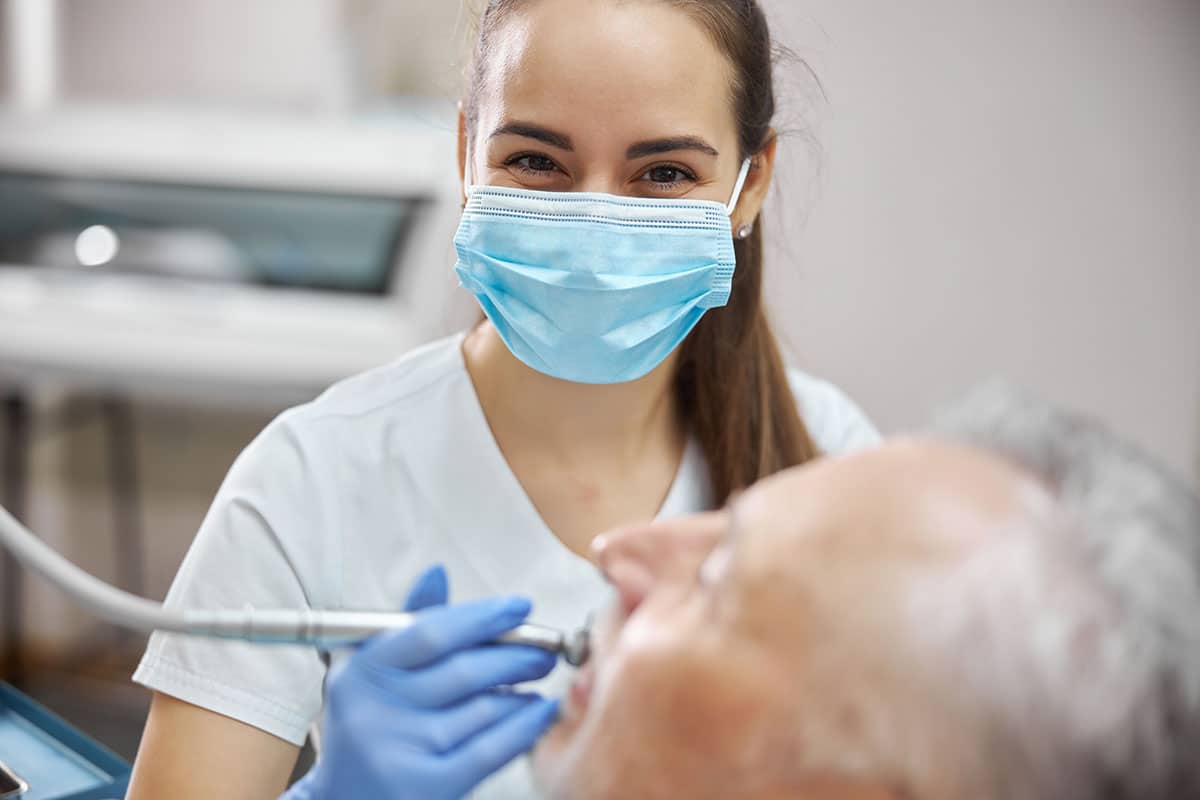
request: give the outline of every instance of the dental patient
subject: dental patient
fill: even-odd
[[[1178,800],[1200,797],[1200,507],[1190,491],[1142,455],[1091,423],[994,389],[977,396],[928,435],[781,473],[747,490],[725,510],[613,532],[595,543],[596,555],[620,599],[593,632],[593,661],[577,677],[561,720],[535,752],[534,767],[546,795],[557,800],[708,798],[848,800]]]

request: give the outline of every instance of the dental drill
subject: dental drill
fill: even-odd
[[[403,612],[296,609],[186,609],[172,612],[160,604],[115,588],[78,567],[47,546],[0,505],[0,542],[27,568],[39,574],[91,612],[117,626],[148,632],[156,630],[265,643],[309,644],[325,651],[350,646],[378,633],[409,627],[417,615]],[[534,624],[522,624],[500,637],[496,642],[529,646],[560,654],[569,665],[580,667],[589,658],[589,631],[585,628],[569,633]]]

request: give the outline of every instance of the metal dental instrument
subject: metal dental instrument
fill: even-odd
[[[295,609],[271,609],[167,610],[161,604],[117,589],[81,569],[47,546],[0,505],[0,542],[31,571],[38,573],[95,614],[118,626],[145,631],[159,630],[264,643],[307,644],[326,650],[349,646],[378,633],[410,626],[416,615],[402,612]],[[534,624],[522,624],[499,638],[496,642],[531,646],[559,654],[572,666],[582,666],[590,655],[588,628],[569,633]]]

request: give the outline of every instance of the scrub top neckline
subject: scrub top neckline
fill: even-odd
[[[520,515],[536,521],[532,527],[537,529],[538,535],[553,541],[553,545],[562,553],[594,568],[593,562],[572,550],[554,532],[546,522],[516,475],[494,436],[468,369],[462,347],[468,332],[463,330],[456,336],[453,349],[456,366],[460,369],[468,387],[472,425],[476,426],[475,438],[486,443],[484,456],[490,461],[490,470],[503,485],[500,489],[520,506]],[[682,513],[702,510],[687,507],[687,501],[684,495],[687,475],[696,473],[701,454],[698,442],[689,434],[670,486],[654,517],[654,521]]]

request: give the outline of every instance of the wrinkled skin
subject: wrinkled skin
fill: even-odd
[[[813,800],[880,800],[905,797],[935,800],[979,796],[955,764],[954,749],[969,737],[948,721],[943,726],[907,637],[914,629],[902,615],[908,598],[1047,505],[1045,490],[1013,467],[970,449],[913,440],[785,471],[751,488],[722,511],[614,531],[597,542],[595,556],[620,595],[618,604],[596,625],[592,663],[579,675],[562,721],[543,741],[534,757],[539,777],[549,796],[562,800],[595,800],[624,797],[761,798],[804,797]],[[899,721],[906,737],[920,731],[947,756],[916,771],[898,755],[895,737],[882,734],[874,721],[880,708]]]

